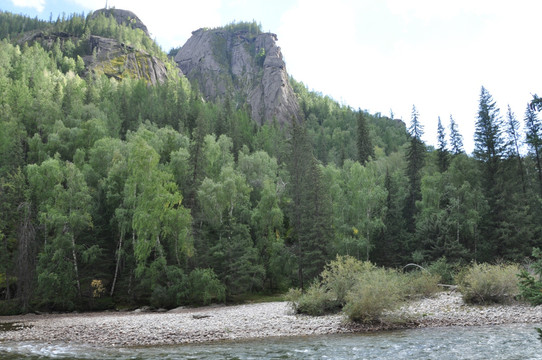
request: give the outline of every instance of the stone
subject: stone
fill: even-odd
[[[84,59],[87,71],[102,72],[109,77],[113,77],[120,80],[125,77],[129,77],[139,79],[144,79],[149,83],[154,85],[164,82],[167,78],[167,70],[165,64],[159,59],[142,50],[138,50],[114,39],[91,35],[89,41],[89,45],[92,55],[85,56]]]
[[[251,107],[251,118],[260,125],[275,120],[281,125],[300,120],[299,109],[296,96],[289,83],[289,78],[280,48],[277,44],[277,38],[275,34],[269,33],[260,33],[252,34],[245,31],[228,30],[219,28],[211,30],[205,29],[196,30],[175,56],[175,60],[182,72],[191,82],[197,82],[200,90],[208,101],[222,101],[228,98],[237,106],[242,106],[245,102]]]

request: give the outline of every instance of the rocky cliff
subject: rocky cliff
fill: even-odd
[[[89,44],[91,55],[84,57],[85,63],[89,71],[101,72],[110,77],[113,77],[120,80],[125,77],[128,77],[145,80],[153,85],[164,81],[167,77],[167,70],[164,63],[159,59],[149,54],[142,50],[137,50],[132,47],[119,42],[113,39],[92,35],[89,40]]]
[[[209,30],[204,28],[193,32],[191,37],[181,48],[175,57],[176,62],[182,71],[191,81],[195,81],[206,98],[210,100],[222,100],[228,97],[237,105],[247,104],[251,106],[252,118],[261,125],[274,119],[281,124],[288,123],[299,118],[299,107],[294,93],[289,83],[288,76],[280,48],[277,44],[277,38],[274,34],[232,27]]]

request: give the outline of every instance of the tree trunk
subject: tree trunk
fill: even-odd
[[[110,296],[113,296],[116,283],[118,275],[119,267],[121,258],[121,254],[123,238],[124,234],[123,235],[122,231],[119,240],[119,245],[117,255],[117,259],[114,277],[112,285],[110,292]]]
[[[72,232],[71,236],[72,244],[72,253],[74,265],[74,268],[79,297],[81,297],[81,287],[79,277],[78,267],[78,263],[76,253],[75,238]]]

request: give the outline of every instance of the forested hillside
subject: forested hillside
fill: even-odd
[[[423,130],[414,107],[408,132],[403,122],[343,106],[291,79],[303,121],[281,126],[269,119],[260,126],[252,120],[249,107],[229,100],[206,102],[194,84],[190,84],[176,66],[140,28],[123,25],[102,13],[97,16],[76,15],[46,22],[0,12],[0,255],[0,313],[14,313],[32,310],[88,310],[147,304],[160,308],[233,300],[244,294],[282,292],[291,287],[306,287],[317,277],[326,262],[346,254],[381,265],[401,267],[408,263],[456,265],[474,261],[519,260],[531,254],[533,246],[541,246],[541,207],[542,185],[540,120],[535,109],[527,108],[525,115],[517,116],[509,109],[502,115],[486,88],[481,90],[473,157],[463,153],[461,135],[454,120],[449,130],[439,126],[439,146],[433,150],[421,141]],[[113,73],[96,66],[87,44],[92,35],[108,38],[131,47],[125,51],[142,52],[163,62],[166,73],[157,83],[120,65]]]

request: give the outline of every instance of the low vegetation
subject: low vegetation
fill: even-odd
[[[476,264],[476,262],[458,274],[457,281],[460,290],[466,303],[473,304],[508,303],[516,299],[519,294],[518,281],[517,276],[520,272],[519,266],[515,264],[500,264],[496,265],[484,264]]]
[[[542,304],[542,251],[538,248],[533,249],[533,256],[537,260],[519,273],[519,288],[521,292],[521,297],[528,302],[535,306]]]
[[[305,293],[298,289],[290,290],[287,297],[297,312],[312,315],[321,315],[342,310],[347,317],[353,321],[370,323],[382,320],[385,313],[398,307],[406,299],[418,296],[431,296],[439,290],[438,286],[440,276],[420,271],[403,273],[396,270],[383,268],[366,261],[361,261],[349,256],[337,256],[336,260],[330,262],[321,275],[321,281],[313,283]]]

